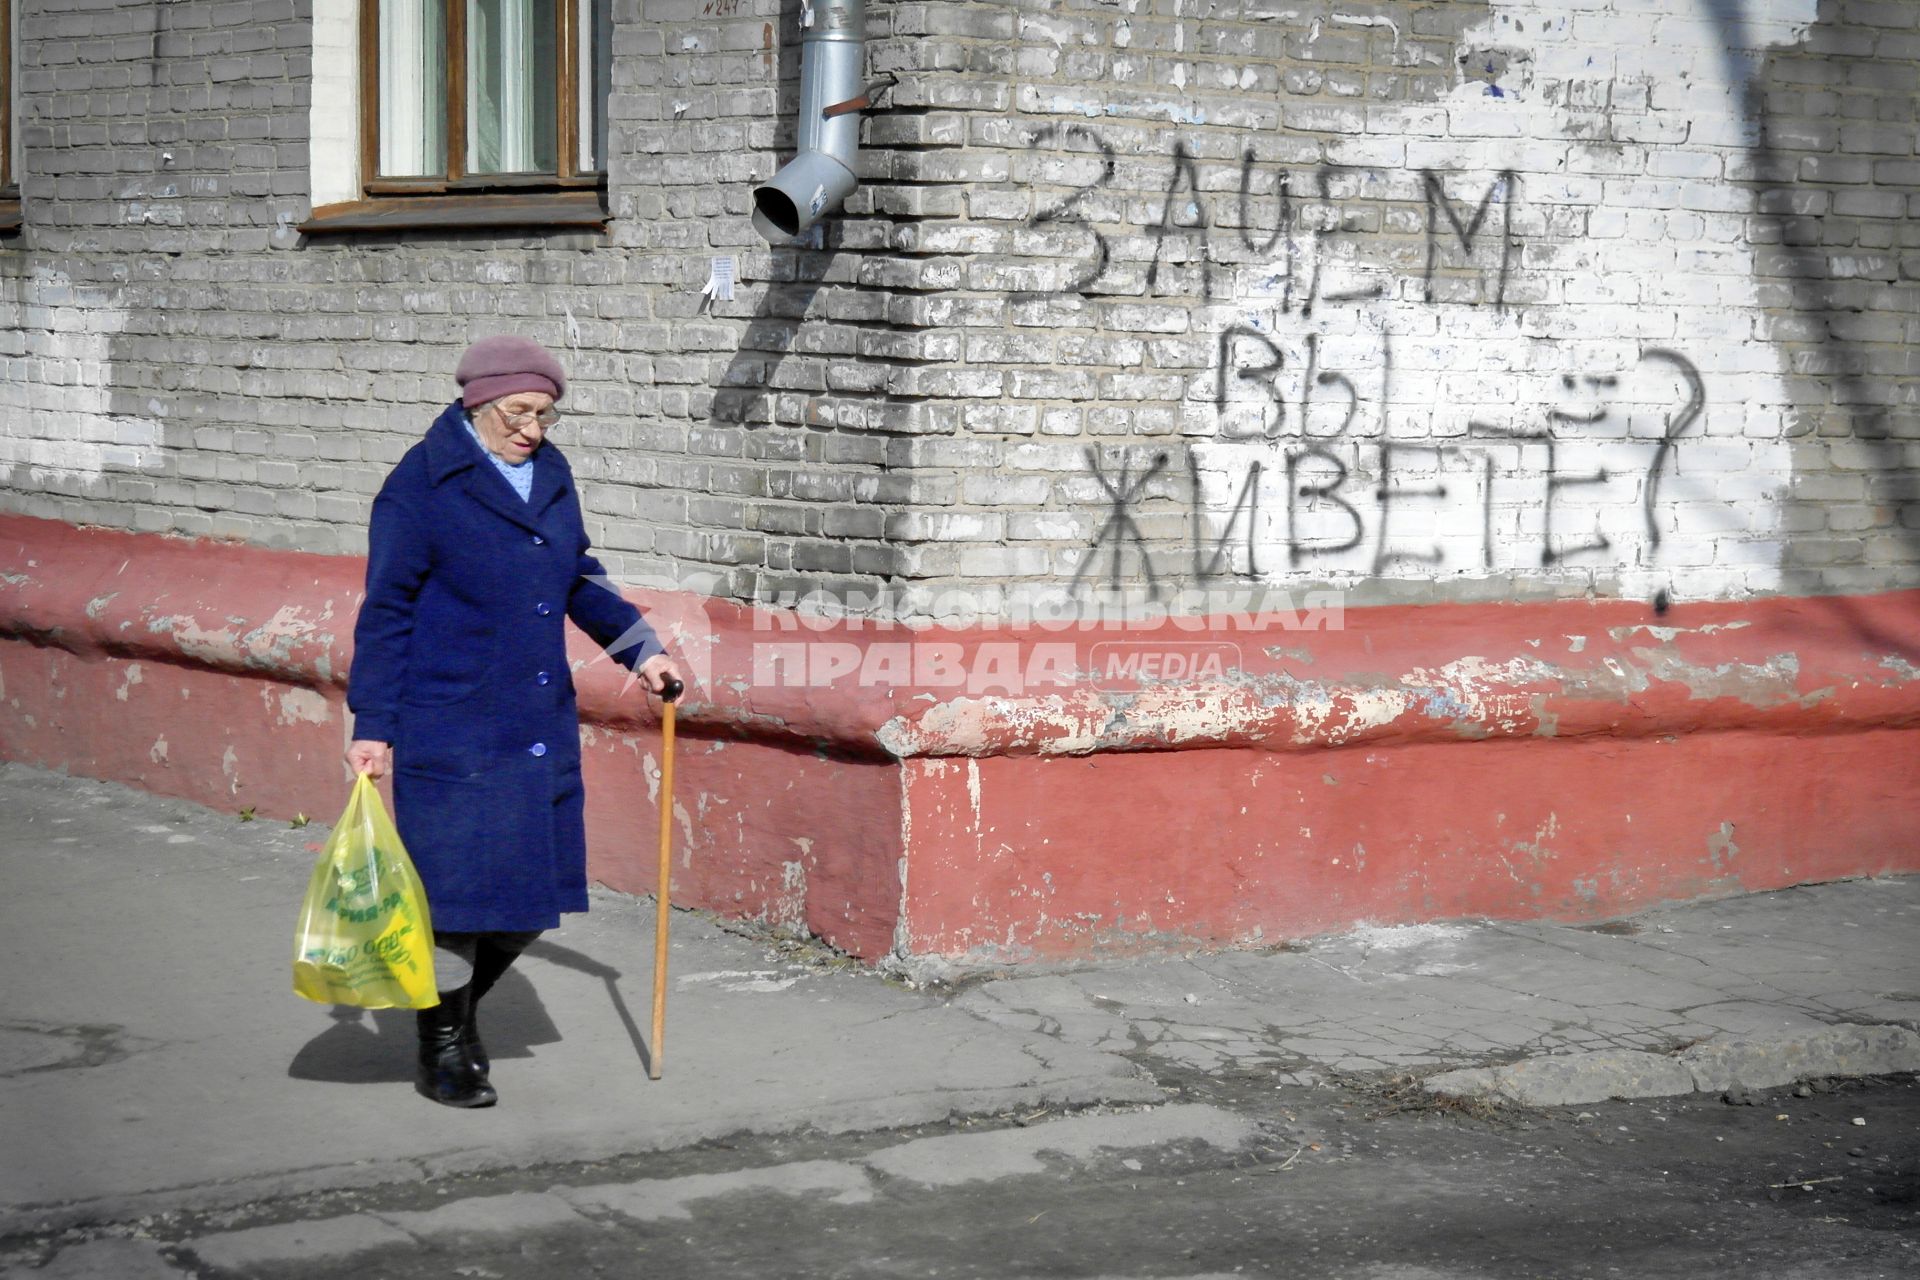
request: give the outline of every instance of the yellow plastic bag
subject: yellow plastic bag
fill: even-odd
[[[319,1003],[375,1008],[426,1008],[439,1002],[433,971],[431,926],[425,895],[416,872],[369,776],[361,774],[314,870],[299,917],[294,950],[294,992]]]

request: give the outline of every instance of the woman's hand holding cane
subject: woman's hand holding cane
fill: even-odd
[[[649,1077],[658,1081],[662,1075],[669,923],[670,862],[675,728],[675,702],[684,691],[684,685],[668,664],[658,692],[663,701],[662,716],[662,778],[659,797],[660,814],[658,879],[656,895],[655,953]]]

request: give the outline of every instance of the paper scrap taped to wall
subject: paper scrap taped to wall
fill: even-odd
[[[710,273],[701,291],[708,301],[730,301],[734,299],[735,260],[732,256],[722,256],[711,259]]]

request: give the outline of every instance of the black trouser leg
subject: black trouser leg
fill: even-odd
[[[473,976],[470,983],[469,1007],[465,1023],[465,1037],[470,1056],[484,1081],[490,1071],[490,1061],[478,1031],[477,1010],[479,1001],[499,980],[541,931],[521,933],[492,933],[477,935],[473,961]]]

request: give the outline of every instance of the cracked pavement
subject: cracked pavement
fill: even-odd
[[[996,1025],[1203,1072],[1260,1070],[1279,1083],[1308,1085],[1359,1073],[1414,1073],[1440,1091],[1552,1105],[1746,1085],[1763,1088],[1811,1075],[1910,1071],[1920,1061],[1920,880],[1902,878],[1833,883],[1732,899],[1661,907],[1632,918],[1583,927],[1540,922],[1466,922],[1363,929],[1265,951],[1170,957],[1050,973],[1009,974],[969,986],[953,1002]],[[1550,1061],[1551,1081],[1507,1065]]]
[[[502,1105],[480,1113],[433,1107],[411,1093],[411,1014],[322,1009],[290,994],[290,932],[322,829],[292,830],[100,783],[0,765],[0,863],[11,891],[0,904],[0,1121],[12,1158],[0,1168],[0,1235],[466,1173],[680,1150],[742,1134],[876,1132],[951,1118],[1162,1104],[1176,1095],[1161,1083],[1183,1072],[1259,1074],[1277,1086],[1309,1087],[1367,1073],[1474,1071],[1530,1059],[1563,1065],[1597,1054],[1667,1055],[1688,1044],[1785,1043],[1851,1026],[1883,1035],[1875,1052],[1904,1053],[1920,1016],[1920,879],[1860,881],[1666,908],[1595,928],[1533,923],[1457,923],[1364,929],[1266,951],[1173,956],[967,977],[918,989],[807,947],[737,932],[690,913],[675,915],[665,1079],[648,1082],[638,1047],[651,983],[651,906],[599,892],[591,913],[546,936],[489,1000],[487,1031]],[[1817,1063],[1847,1062],[1829,1043]]]
[[[1725,900],[1660,907],[1627,920],[1585,927],[1539,922],[1467,922],[1364,929],[1273,950],[1159,958],[1049,973],[1011,974],[968,986],[953,1003],[999,1026],[1120,1053],[1136,1052],[1201,1071],[1258,1066],[1287,1083],[1312,1083],[1332,1073],[1416,1071],[1488,1061],[1611,1050],[1665,1052],[1717,1038],[1790,1037],[1850,1024],[1920,1029],[1920,881],[1903,878],[1843,882]]]

